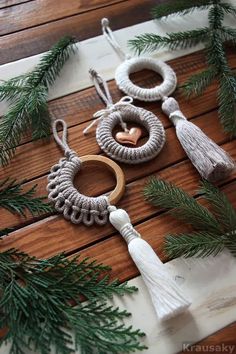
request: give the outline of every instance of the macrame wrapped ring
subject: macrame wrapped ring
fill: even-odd
[[[163,125],[160,121],[152,112],[129,105],[117,105],[114,111],[110,113],[108,117],[100,122],[96,130],[96,138],[99,145],[106,154],[117,161],[130,164],[136,164],[151,160],[152,159],[159,154],[165,142],[165,133]],[[137,123],[145,127],[149,135],[149,137],[146,143],[139,147],[131,148],[120,144],[113,138],[112,132],[115,126],[119,124],[121,119],[126,123],[128,122]]]
[[[48,176],[48,183],[47,187],[49,200],[53,202],[56,210],[64,215],[65,219],[69,220],[75,224],[83,223],[88,226],[89,226],[95,223],[102,225],[106,224],[108,220],[108,206],[111,204],[116,204],[123,194],[125,189],[125,180],[123,172],[119,166],[113,161],[103,156],[97,155],[89,155],[78,157],[75,151],[71,150],[67,144],[66,139],[66,123],[61,120],[56,120],[53,129],[55,139],[65,152],[65,157],[61,158],[58,163],[52,167]],[[80,171],[82,167],[88,164],[92,164],[94,165],[101,164],[112,171],[116,178],[116,188],[107,196],[103,195],[96,197],[91,197],[83,195],[79,191],[74,185],[74,179],[76,174]],[[60,139],[57,132],[56,127],[59,123],[63,125],[63,138]]]
[[[176,87],[177,83],[177,79],[175,73],[171,67],[165,63],[159,60],[146,57],[134,57],[136,58],[127,59],[121,64],[117,67],[115,74],[115,79],[119,89],[128,95],[136,99],[143,101],[152,101],[159,100],[166,96],[168,96],[173,93]],[[136,85],[131,81],[129,77],[131,73],[137,72],[144,69],[147,69],[155,71],[163,77],[163,82],[159,85],[153,88],[143,88]]]

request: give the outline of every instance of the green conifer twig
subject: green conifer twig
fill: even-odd
[[[169,209],[170,213],[176,218],[188,224],[192,225],[194,231],[190,233],[170,234],[166,236],[164,244],[164,250],[169,257],[174,258],[182,256],[187,257],[197,256],[198,257],[205,257],[210,255],[214,256],[220,252],[226,247],[230,250],[232,254],[236,257],[236,211],[233,207],[224,193],[207,181],[203,181],[200,188],[199,193],[202,193],[204,198],[210,203],[211,211],[196,201],[196,199],[190,196],[181,189],[168,182],[153,178],[146,186],[144,190],[144,196],[153,205]]]
[[[23,182],[17,184],[15,180],[11,180],[7,178],[0,182],[0,207],[4,208],[14,214],[15,213],[25,217],[25,211],[28,210],[33,216],[38,215],[42,213],[49,213],[54,210],[50,204],[44,202],[45,197],[34,197],[36,190],[37,185],[35,185],[31,188],[24,192],[22,189]]]
[[[225,15],[230,15],[236,17],[236,8],[229,3],[218,0],[212,0],[206,1],[202,0],[192,1],[185,0],[175,1],[173,0],[157,6],[153,11],[154,18],[158,18],[167,17],[173,14],[180,14],[184,15],[196,9],[207,9],[209,26],[206,28],[200,28],[187,31],[174,33],[169,33],[165,36],[159,36],[155,34],[147,33],[136,37],[129,42],[131,47],[138,53],[145,51],[152,51],[162,47],[167,47],[171,49],[191,47],[199,43],[204,43],[208,68],[201,72],[192,76],[181,86],[185,93],[188,97],[201,94],[215,79],[219,82],[218,96],[219,108],[219,117],[225,131],[230,133],[236,136],[236,76],[234,72],[230,67],[228,63],[225,51],[225,42],[229,41],[232,45],[236,46],[236,30],[225,26],[223,22]]]
[[[24,354],[26,349],[33,350],[40,354],[50,354],[53,345],[57,353],[69,354],[79,349],[84,354],[96,354],[129,353],[147,348],[139,341],[144,334],[139,330],[135,330],[130,326],[125,326],[121,321],[131,315],[126,311],[108,304],[107,299],[116,295],[120,296],[137,291],[137,288],[128,286],[127,283],[119,284],[118,281],[110,282],[107,274],[108,268],[88,259],[81,260],[77,257],[70,260],[66,259],[64,253],[47,260],[40,260],[15,250],[10,250],[0,254],[0,328],[5,329],[5,333],[0,340],[0,345],[6,342],[10,343],[10,354]],[[81,303],[81,294],[87,299],[86,303]],[[73,332],[75,337],[75,343],[73,344],[72,336]],[[74,306],[70,305],[72,300]]]
[[[22,138],[27,132],[32,131],[32,138],[35,139],[46,137],[50,134],[50,118],[47,105],[48,89],[54,82],[64,64],[74,51],[74,39],[70,37],[65,37],[52,47],[50,51],[44,55],[34,70],[29,73],[17,77],[4,82],[0,86],[0,100],[5,100],[9,101],[10,105],[8,112],[0,119],[0,163],[6,165],[14,155],[17,146],[20,142]]]

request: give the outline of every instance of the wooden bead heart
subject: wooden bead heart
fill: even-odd
[[[116,140],[121,144],[125,144],[136,145],[138,141],[141,136],[142,132],[140,128],[136,127],[132,127],[128,132],[118,132],[116,135]]]

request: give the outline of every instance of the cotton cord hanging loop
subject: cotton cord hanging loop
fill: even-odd
[[[96,140],[103,151],[110,157],[118,161],[131,164],[136,164],[148,161],[158,155],[165,143],[165,133],[164,128],[160,120],[152,113],[144,109],[133,106],[133,98],[129,96],[124,96],[117,103],[113,103],[106,81],[93,69],[89,71],[98,94],[105,103],[107,107],[104,109],[98,111],[92,116],[95,118],[83,132],[86,134],[91,127],[97,123],[98,123],[96,131]],[[117,124],[121,126],[125,133],[129,133],[127,126],[128,122],[133,124],[136,123],[142,126],[147,130],[149,137],[147,141],[142,146],[131,148],[120,144],[113,136],[113,131]]]
[[[118,43],[114,36],[114,35],[109,26],[109,21],[107,18],[103,18],[101,21],[102,28],[103,34],[107,40],[111,45],[116,52],[120,57],[122,60],[129,59],[130,59],[131,56],[127,54],[123,51],[121,47]]]
[[[67,143],[67,125],[65,121],[60,119],[58,119],[54,121],[52,125],[53,134],[55,139],[58,144],[62,149],[64,151],[70,150],[70,149]],[[62,130],[62,138],[60,138],[58,132],[58,127],[61,125],[63,129]]]

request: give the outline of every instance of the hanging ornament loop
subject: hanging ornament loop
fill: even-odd
[[[66,154],[67,151],[71,151],[67,143],[67,125],[65,121],[60,119],[58,119],[54,121],[52,125],[52,129],[54,137],[57,143]],[[61,126],[62,126],[62,138],[60,138],[58,132],[58,127]]]
[[[132,97],[126,96],[122,97],[117,103],[113,103],[113,102],[107,83],[94,69],[90,69],[89,72],[94,85],[98,94],[103,101],[106,105],[105,109],[100,110],[93,114],[93,118],[96,118],[83,130],[83,134],[87,134],[90,129],[96,124],[103,119],[107,117],[112,113],[116,111],[119,111],[120,107],[123,106],[132,105],[133,99]],[[122,128],[125,132],[130,132],[127,128],[127,124],[125,123],[120,114],[120,122],[119,122]]]
[[[115,38],[113,33],[109,25],[109,21],[107,18],[103,18],[101,21],[102,28],[103,34],[107,40],[119,56],[122,60],[129,59],[132,57],[123,51],[121,47]]]

